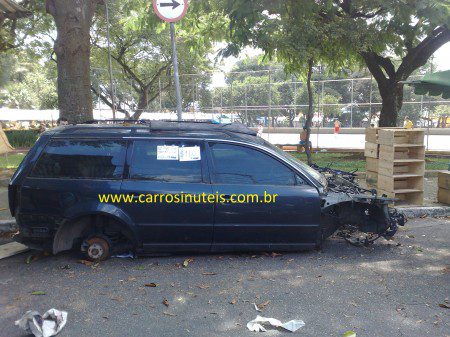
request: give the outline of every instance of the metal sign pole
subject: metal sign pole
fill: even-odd
[[[177,105],[177,115],[178,121],[182,121],[182,103],[181,90],[179,78],[178,64],[176,47],[175,36],[175,29],[174,24],[172,21],[170,24],[170,31],[172,46],[172,57],[174,73],[175,86]]]

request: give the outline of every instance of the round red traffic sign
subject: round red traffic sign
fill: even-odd
[[[153,0],[153,7],[158,17],[167,22],[176,22],[182,19],[185,15],[187,11],[188,4],[188,0]]]

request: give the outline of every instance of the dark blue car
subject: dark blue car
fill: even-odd
[[[9,205],[21,231],[17,240],[35,248],[44,249],[56,253],[74,248],[81,249],[92,260],[106,259],[112,253],[130,250],[141,253],[194,251],[198,252],[276,250],[286,251],[316,248],[341,226],[350,224],[365,232],[388,236],[394,235],[397,222],[387,205],[390,200],[367,195],[350,195],[330,190],[323,175],[255,135],[253,131],[240,124],[218,124],[175,122],[143,122],[134,124],[84,124],[61,127],[44,133],[27,155],[12,178],[9,187]],[[276,196],[275,202],[264,202],[267,196]],[[179,200],[189,195],[195,200]],[[249,195],[257,200],[244,199]],[[241,202],[236,202],[236,196],[240,196]]]

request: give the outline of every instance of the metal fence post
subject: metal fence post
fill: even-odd
[[[158,80],[159,84],[158,82],[159,88],[159,109],[160,111],[158,112],[162,112],[162,92],[161,83],[161,79],[159,76]]]
[[[350,123],[350,127],[353,128],[353,115],[354,93],[354,81],[355,80],[351,79],[351,108],[350,106],[351,112],[350,110],[351,114],[350,119],[351,119]]]
[[[269,83],[269,91],[268,95],[269,105],[268,117],[269,121],[268,126],[270,129],[270,124],[274,125],[274,121],[272,115],[272,94],[271,89],[272,91],[271,80],[271,67],[269,67],[268,79]]]
[[[368,123],[369,123],[368,127],[370,127],[372,119],[372,92],[373,78],[371,74],[370,81],[370,85],[369,102],[369,110],[370,108],[369,114],[369,118]]]
[[[245,122],[247,126],[249,126],[248,113],[247,95],[247,85],[244,85],[244,98],[245,114]]]

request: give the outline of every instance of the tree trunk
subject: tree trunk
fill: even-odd
[[[307,156],[308,165],[312,165],[311,149],[310,145],[310,141],[311,127],[313,116],[313,96],[311,84],[311,80],[313,68],[313,61],[311,58],[308,62],[307,86],[308,96],[308,109],[305,126],[306,126],[307,130],[306,138],[305,143],[305,149]]]
[[[57,38],[55,42],[54,49],[57,59],[58,81],[58,101],[60,113],[60,117],[64,117],[71,123],[75,123],[93,119],[93,107],[90,87],[91,83],[90,78],[90,29],[97,0],[47,0],[46,6],[47,12],[53,16],[57,30]]]
[[[395,81],[394,82],[390,82],[382,88],[380,86],[380,91],[382,99],[382,106],[381,110],[379,123],[379,127],[393,127],[397,126],[398,115],[403,103],[403,85]]]

